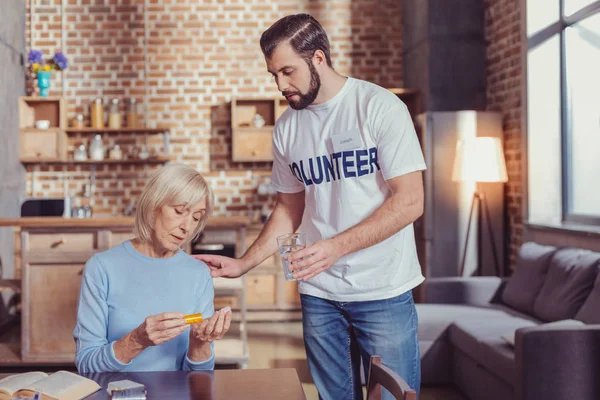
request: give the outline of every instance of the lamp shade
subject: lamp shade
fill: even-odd
[[[501,139],[492,137],[475,137],[457,141],[455,160],[452,173],[452,181],[491,182],[505,182],[508,180],[505,161],[503,153]]]

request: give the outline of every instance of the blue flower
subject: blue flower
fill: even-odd
[[[36,50],[30,50],[28,54],[28,60],[29,64],[39,64],[43,63],[43,56],[42,51]]]
[[[66,69],[68,65],[68,61],[67,59],[62,52],[58,51],[59,52],[56,52],[52,60],[58,67],[61,71],[62,70]]]

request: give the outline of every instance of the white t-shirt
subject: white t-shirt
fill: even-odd
[[[281,193],[296,193],[305,190],[305,208],[301,229],[306,236],[307,245],[330,238],[361,222],[383,204],[392,194],[385,180],[426,168],[421,149],[407,107],[390,91],[369,82],[348,78],[340,92],[329,101],[300,110],[288,109],[279,119],[274,129],[273,144],[274,160],[271,183]],[[411,224],[389,238],[375,245],[340,258],[333,266],[309,280],[298,285],[300,293],[337,301],[362,301],[386,299],[399,295],[417,286],[424,280],[417,257],[413,227]]]

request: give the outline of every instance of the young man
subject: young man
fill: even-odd
[[[273,142],[274,160],[271,182],[278,191],[276,206],[257,240],[240,260],[214,256],[198,256],[213,268],[213,276],[236,277],[246,273],[277,250],[276,236],[302,229],[309,245],[290,257],[295,278],[300,278],[299,288],[302,303],[304,338],[311,373],[322,399],[361,399],[360,358],[367,369],[370,355],[381,355],[383,363],[401,375],[413,389],[420,389],[420,360],[417,337],[417,318],[411,290],[424,281],[417,256],[412,223],[423,213],[422,172],[426,167],[410,116],[405,105],[392,93],[371,83],[339,75],[332,67],[328,38],[320,24],[312,16],[300,14],[282,18],[262,34],[260,43],[268,69],[290,106],[275,125]]]

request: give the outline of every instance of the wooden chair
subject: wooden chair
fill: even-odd
[[[417,395],[415,390],[411,389],[407,383],[397,374],[389,368],[382,364],[380,356],[371,356],[370,363],[367,387],[367,400],[382,400],[382,386],[386,389],[398,400],[417,400]]]

